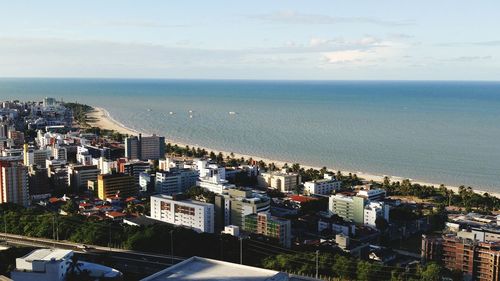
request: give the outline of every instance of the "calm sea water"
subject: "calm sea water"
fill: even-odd
[[[500,83],[488,82],[310,82],[258,81],[120,80],[62,79],[0,79],[0,99],[32,100],[50,96],[106,108],[115,119],[132,128],[149,133],[161,134],[175,140],[220,149],[307,164],[380,174],[395,175],[424,181],[457,185],[464,184],[492,191],[500,191]]]

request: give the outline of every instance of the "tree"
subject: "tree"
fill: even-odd
[[[391,271],[391,277],[390,281],[404,281],[405,279],[404,272],[402,272],[402,270],[395,269]]]
[[[352,263],[350,259],[344,256],[336,255],[334,259],[334,262],[332,268],[333,273],[337,275],[339,277],[343,279],[348,279],[352,276],[351,272],[352,268]]]
[[[69,214],[75,214],[78,212],[79,208],[79,206],[72,200],[68,200],[62,207],[61,205],[61,210]]]
[[[421,275],[421,280],[424,281],[439,281],[441,278],[441,268],[438,264],[434,263],[430,263],[422,270]]]
[[[215,153],[212,151],[210,151],[209,158],[212,160],[216,160],[216,158],[217,158]]]
[[[382,217],[377,217],[375,221],[376,228],[382,232],[385,232],[389,226],[389,225],[386,219]]]
[[[303,184],[299,184],[295,186],[293,190],[295,194],[302,194],[302,193],[304,189],[304,185]]]
[[[357,265],[357,269],[356,272],[357,279],[355,280],[364,281],[368,281],[373,280],[372,277],[374,272],[373,271],[373,267],[371,263],[364,261],[359,261]]]

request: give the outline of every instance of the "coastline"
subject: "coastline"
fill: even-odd
[[[93,111],[88,114],[94,121],[87,122],[92,126],[93,126],[116,131],[123,134],[134,135],[141,133],[148,136],[148,134],[129,128],[112,117],[105,108],[97,107],[93,106],[94,111]],[[188,146],[193,147],[199,147],[200,149],[204,149],[208,151],[212,151],[217,154],[220,152],[225,156],[233,153],[235,158],[239,158],[243,157],[246,159],[251,158],[257,161],[262,161],[268,163],[275,163],[276,166],[281,167],[286,163],[293,164],[293,162],[268,158],[228,151],[214,149],[194,144],[168,140],[168,136],[166,136],[168,143],[182,147]],[[368,181],[383,182],[385,176],[389,177],[390,181],[401,181],[407,178],[403,177],[386,175],[378,175],[356,171],[357,172],[340,170],[343,174],[350,174],[348,173],[356,174],[358,177]],[[438,188],[440,184],[410,179],[413,184],[417,184],[431,186]],[[500,192],[491,192],[478,189],[473,189],[475,193],[482,194],[487,193],[493,196],[500,198]],[[446,185],[446,188],[458,194],[459,186],[450,186]],[[305,165],[300,166],[306,169],[312,168],[320,170],[321,167]],[[333,167],[326,167],[332,171],[337,171],[340,169],[336,169]]]

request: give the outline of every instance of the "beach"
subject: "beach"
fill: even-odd
[[[114,130],[123,134],[133,135],[137,135],[140,133],[147,135],[147,134],[129,128],[113,118],[106,109],[99,107],[94,107],[94,111],[88,114],[91,119],[90,125],[104,129]],[[226,156],[233,153],[235,158],[243,158],[247,159],[251,158],[257,161],[262,161],[266,163],[274,163],[277,167],[281,167],[286,163],[290,166],[293,162],[282,159],[272,159],[260,156],[237,153],[237,152],[219,150],[201,146],[191,143],[183,143],[171,141],[168,135],[164,136],[170,144],[182,147],[188,146],[193,147],[199,147],[200,149],[204,149],[208,151],[212,151],[217,154],[220,152]],[[359,171],[350,171],[340,170],[344,174],[350,174],[348,173],[356,174],[358,177],[368,181],[383,182],[385,176],[387,176],[392,182],[405,180],[405,177],[386,175],[376,175]],[[432,183],[421,181],[417,179],[411,179],[412,183],[417,184],[439,187],[440,183]],[[458,193],[459,187],[446,185],[446,188],[455,192]],[[312,168],[315,169],[321,169],[321,167],[302,165],[300,166],[306,169]],[[493,192],[487,192],[492,195],[500,198],[500,193]],[[330,170],[335,172],[339,170],[334,167],[326,167]],[[473,189],[477,193],[482,194],[486,192],[478,189]]]

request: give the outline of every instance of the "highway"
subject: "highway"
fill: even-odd
[[[163,269],[169,266],[173,263],[177,263],[186,259],[182,257],[151,253],[142,252],[109,247],[105,247],[94,245],[86,245],[84,249],[82,244],[66,241],[56,240],[41,238],[36,238],[11,234],[1,234],[0,237],[6,244],[29,246],[33,247],[58,248],[72,250],[83,260],[100,263],[107,265],[122,271],[125,275],[130,274],[134,274],[138,276],[147,276]]]

